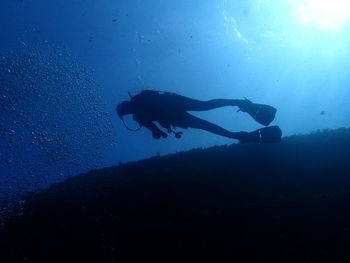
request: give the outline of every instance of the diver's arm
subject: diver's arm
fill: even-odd
[[[161,137],[166,138],[167,136],[167,134],[161,130],[151,121],[146,121],[144,122],[140,122],[141,126],[143,126],[150,130],[154,139],[159,139]]]

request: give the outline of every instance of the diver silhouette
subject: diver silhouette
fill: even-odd
[[[246,112],[258,122],[266,127],[274,120],[277,109],[268,105],[252,103],[250,100],[228,99],[214,99],[207,101],[202,101],[193,99],[173,93],[151,90],[144,90],[135,96],[130,95],[130,101],[124,101],[117,105],[116,110],[118,115],[123,122],[126,128],[133,131],[139,130],[141,127],[145,127],[151,131],[153,138],[157,139],[161,138],[166,138],[167,134],[158,127],[154,122],[158,122],[160,126],[166,129],[168,133],[174,132],[176,138],[180,138],[183,133],[174,131],[173,128],[178,127],[184,129],[192,128],[205,130],[218,135],[238,140],[242,143],[254,142],[257,143],[267,143],[280,141],[282,134],[281,129],[277,126],[273,126],[262,128],[252,132],[232,132],[208,121],[199,118],[188,113],[188,111],[206,111],[221,107],[230,106],[235,106],[239,107],[239,111]],[[123,117],[128,114],[132,114],[134,120],[139,123],[139,128],[132,130],[126,125]]]

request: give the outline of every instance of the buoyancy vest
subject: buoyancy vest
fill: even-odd
[[[132,97],[131,101],[134,113],[134,119],[138,121],[142,126],[142,123],[152,121],[157,121],[162,124],[166,125],[171,125],[173,121],[181,115],[183,111],[177,108],[177,100],[180,96],[176,94],[168,92],[163,92],[152,90],[143,90],[142,92]]]

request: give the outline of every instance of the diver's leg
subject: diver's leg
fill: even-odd
[[[189,98],[185,97],[183,97],[183,108],[187,111],[204,111],[211,110],[217,108],[229,106],[241,106],[244,100],[232,99],[214,99],[206,101],[202,101]]]
[[[205,130],[212,133],[229,138],[240,140],[245,136],[243,135],[249,134],[246,132],[231,132],[217,125],[189,114],[187,114],[186,119],[187,127]]]
[[[206,101],[203,101],[194,99],[184,96],[176,94],[168,94],[163,96],[163,102],[170,106],[175,108],[176,109],[186,111],[205,111],[217,108],[229,106],[236,106],[240,107],[246,103],[246,100],[234,99],[214,99]]]
[[[221,107],[230,106],[235,106],[239,107],[239,111],[247,112],[254,119],[261,124],[267,126],[274,120],[277,109],[273,107],[268,105],[252,103],[251,101],[246,99],[242,100],[236,99],[215,99],[207,101],[201,101],[192,99],[185,97],[180,96],[178,101],[176,105],[178,105],[177,107],[182,109],[186,111],[205,111]]]

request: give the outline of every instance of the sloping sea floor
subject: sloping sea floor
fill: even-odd
[[[0,235],[0,262],[149,262],[161,260],[165,262],[200,262],[204,260],[221,262],[350,262],[350,129],[341,129],[283,138],[281,143],[264,145],[240,144],[200,149],[129,163],[84,174],[54,185],[44,191],[28,195],[21,216],[11,219]]]

